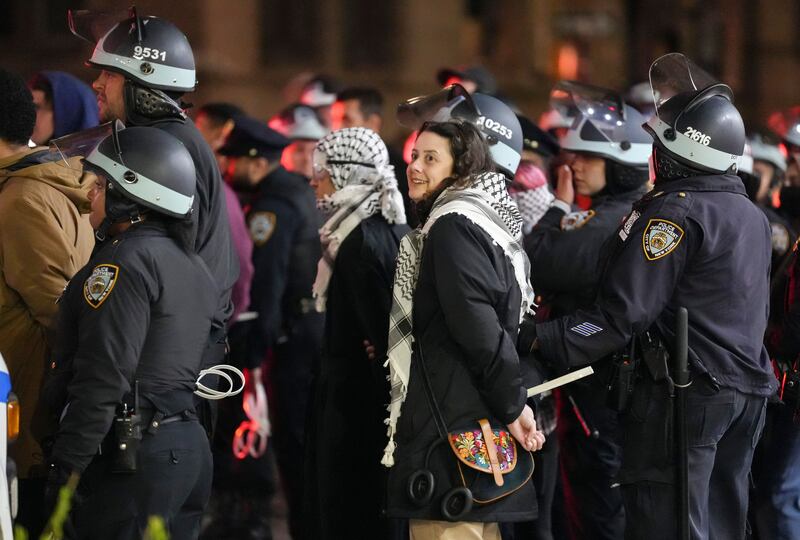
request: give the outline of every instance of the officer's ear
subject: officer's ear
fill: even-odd
[[[253,177],[260,179],[265,177],[269,173],[272,166],[272,161],[262,156],[252,159],[251,170]]]

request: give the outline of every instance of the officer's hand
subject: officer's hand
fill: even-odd
[[[533,412],[530,406],[526,405],[518,418],[513,422],[507,426],[513,437],[528,451],[537,451],[541,449],[545,442],[545,437],[543,433],[537,430]]]
[[[556,198],[568,204],[573,205],[575,198],[575,194],[573,182],[573,176],[572,171],[568,165],[563,165],[558,168],[558,174],[557,185],[555,194]]]
[[[371,344],[372,343],[368,340],[364,340],[363,343],[364,348],[366,353],[369,360],[375,360],[376,356],[376,350],[375,346]]]
[[[47,521],[44,537],[48,537],[46,533],[52,533],[51,538],[71,538],[76,537],[69,514],[71,509],[80,505],[80,499],[76,491],[79,480],[78,475],[70,472],[68,468],[55,464],[51,464],[45,487],[43,506],[43,515]]]

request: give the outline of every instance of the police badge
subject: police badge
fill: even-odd
[[[250,217],[249,224],[249,230],[251,238],[256,246],[260,246],[266,243],[274,232],[276,221],[276,215],[272,212],[256,212]]]
[[[678,246],[684,235],[683,229],[677,225],[669,221],[661,219],[651,219],[644,231],[642,239],[644,252],[648,260],[653,261],[664,257],[670,253]]]
[[[84,283],[84,297],[88,304],[96,309],[103,303],[110,294],[113,289],[119,274],[119,266],[107,264],[102,264],[95,267],[90,275]]]

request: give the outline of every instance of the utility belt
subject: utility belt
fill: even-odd
[[[645,377],[656,383],[666,383],[670,388],[670,394],[675,384],[670,376],[669,363],[670,355],[662,340],[653,331],[647,331],[632,338],[628,347],[611,355],[612,369],[607,385],[608,394],[607,399],[607,405],[612,409],[620,413],[627,409],[638,381]]]
[[[170,406],[157,407],[153,401],[161,402],[161,399],[151,399],[144,397],[144,403],[140,403],[138,380],[134,384],[134,392],[118,406],[114,418],[112,428],[108,435],[104,444],[104,450],[111,462],[111,471],[115,473],[128,474],[137,472],[138,450],[144,433],[154,437],[162,426],[178,422],[197,421],[197,415],[192,405],[179,404],[180,396],[171,405],[179,408],[178,412],[166,412],[162,409],[171,410]],[[168,397],[163,401],[173,401]]]

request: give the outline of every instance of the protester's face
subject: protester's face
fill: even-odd
[[[333,183],[329,172],[323,168],[315,168],[312,176],[310,182],[311,187],[315,190],[316,198],[320,200],[335,193],[336,189]]]
[[[606,186],[605,161],[601,158],[579,153],[574,156],[571,166],[573,172],[574,186],[576,193],[586,196],[593,196],[602,190]]]
[[[287,170],[303,175],[307,178],[311,178],[313,171],[313,162],[312,158],[314,149],[317,141],[297,140],[284,149],[282,156],[281,162]]]
[[[119,119],[124,122],[126,118],[124,100],[124,90],[125,79],[122,75],[111,71],[102,70],[96,80],[92,83],[92,87],[97,94],[97,100],[99,115],[101,122],[106,122]]]
[[[107,185],[107,180],[101,176],[95,176],[95,181],[89,191],[88,195],[91,205],[91,210],[89,218],[91,226],[97,231],[100,225],[106,217],[105,206],[106,191]]]
[[[452,175],[454,161],[451,153],[449,141],[444,137],[429,131],[423,131],[416,139],[411,156],[412,160],[408,166],[407,173],[409,192],[409,197],[416,202],[423,200],[428,195],[436,191],[446,179]]]
[[[47,99],[45,93],[40,90],[32,90],[31,92],[36,110],[36,121],[31,138],[37,145],[44,145],[53,137],[54,129],[54,117],[52,105]]]

